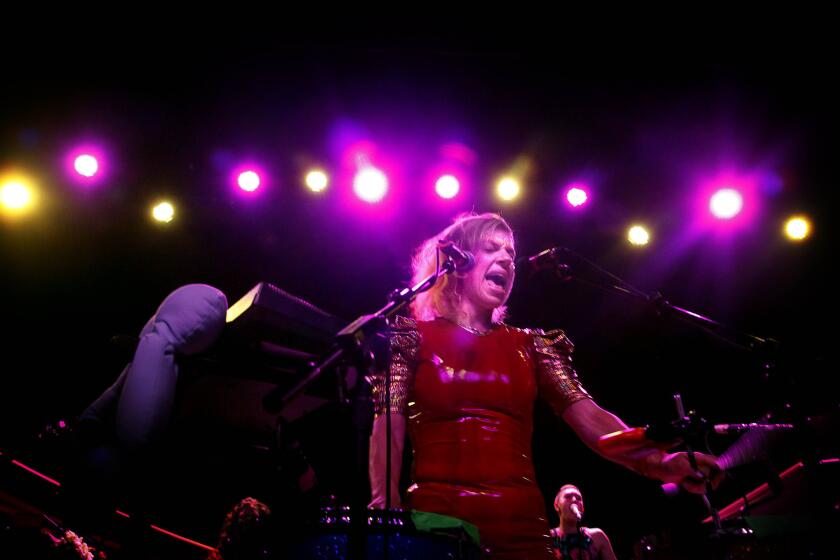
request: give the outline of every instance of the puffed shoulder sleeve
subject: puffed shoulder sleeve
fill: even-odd
[[[533,344],[533,352],[539,396],[550,404],[555,413],[559,416],[573,403],[583,399],[591,399],[590,395],[583,387],[572,364],[572,354],[574,346],[562,330],[554,330],[547,332],[535,329],[529,331],[532,336]]]
[[[386,389],[386,371],[382,369],[376,369],[373,375],[368,378],[372,388],[372,395],[374,410],[377,416],[386,412],[386,404],[390,398],[391,412],[397,414],[406,414],[408,395],[411,388],[417,364],[417,359],[420,342],[420,336],[416,322],[412,319],[396,315],[392,320],[387,333],[388,338],[389,358],[386,365],[389,376],[390,395]]]

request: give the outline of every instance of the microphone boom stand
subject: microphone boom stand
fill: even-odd
[[[388,297],[388,303],[374,313],[360,316],[337,333],[330,349],[304,378],[285,393],[276,388],[264,398],[263,405],[271,412],[281,412],[292,401],[307,390],[325,371],[342,362],[350,362],[360,370],[368,370],[373,366],[372,353],[369,349],[371,339],[385,330],[388,320],[407,307],[419,294],[432,288],[440,277],[455,272],[457,268],[456,261],[448,255],[431,275],[411,287],[392,291]],[[364,375],[357,375],[357,388],[353,393],[353,418],[357,435],[354,488],[351,510],[351,557],[365,558],[366,537],[363,526],[367,520],[366,496],[359,489],[365,488],[368,465],[368,440],[371,434],[373,413],[371,409],[369,385]],[[386,412],[386,426],[385,509],[391,509],[391,425],[389,368],[385,368]],[[387,540],[383,545],[387,556]]]
[[[779,344],[775,339],[764,338],[741,332],[703,315],[671,304],[658,292],[654,295],[649,295],[566,247],[555,247],[522,260],[535,269],[553,268],[559,277],[566,281],[574,279],[581,283],[647,303],[652,303],[660,314],[670,316],[694,326],[735,347],[744,350],[761,352],[765,358],[769,355],[769,350],[776,350]],[[692,468],[696,472],[698,467],[691,436],[706,429],[705,421],[695,419],[692,414],[686,415],[680,394],[674,394],[674,400],[676,405],[678,417],[672,426],[684,442],[688,459]],[[711,480],[706,478],[706,492],[702,498],[714,524],[713,536],[717,538],[729,536],[731,531],[723,528],[718,511],[712,506],[709,497],[712,491]],[[599,280],[585,278],[575,272],[571,260],[577,260],[585,263],[602,276]],[[765,368],[770,369],[772,365],[771,360],[767,360]]]

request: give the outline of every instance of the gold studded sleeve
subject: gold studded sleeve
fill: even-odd
[[[389,340],[390,358],[387,365],[390,376],[390,404],[392,413],[406,415],[408,398],[417,365],[417,358],[420,341],[420,336],[416,323],[413,319],[397,316],[392,321],[388,332]],[[388,394],[385,383],[385,371],[378,370],[369,378],[372,388],[372,397],[376,416],[385,413],[388,400]]]
[[[533,352],[539,396],[547,402],[559,417],[572,404],[580,400],[592,398],[583,387],[572,364],[572,354],[574,346],[561,329],[546,332],[539,330],[530,331],[533,336]]]

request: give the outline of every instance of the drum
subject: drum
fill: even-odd
[[[286,546],[281,548],[281,558],[291,558],[303,560],[383,559],[394,560],[477,560],[482,557],[474,527],[450,517],[400,510],[367,510],[362,520],[354,520],[350,506],[336,506],[322,509],[320,519],[310,527],[304,529]]]

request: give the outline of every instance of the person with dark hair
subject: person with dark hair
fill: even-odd
[[[226,514],[216,550],[209,555],[208,560],[267,560],[272,557],[272,544],[271,510],[267,505],[252,497],[246,497],[239,502]]]

